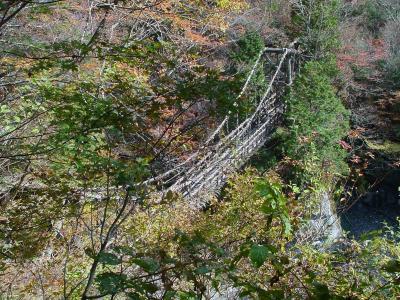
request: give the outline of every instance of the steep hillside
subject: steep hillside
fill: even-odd
[[[400,216],[400,84],[400,5],[397,0],[205,0],[34,0],[0,1],[0,299],[281,299],[399,299],[400,288],[400,234],[396,218]]]

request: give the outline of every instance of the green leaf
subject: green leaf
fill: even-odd
[[[131,247],[123,246],[117,246],[113,248],[113,251],[119,254],[127,255],[132,256],[134,255],[134,252],[132,248]]]
[[[175,299],[176,293],[176,291],[167,291],[164,296],[164,299],[166,300],[170,300]]]
[[[391,260],[384,265],[383,269],[388,272],[391,273],[395,273],[400,272],[400,260]]]
[[[157,285],[156,285],[152,283],[142,282],[140,285],[141,289],[144,291],[152,294],[158,291],[158,289]]]
[[[159,287],[155,284],[147,282],[145,282],[137,280],[131,280],[127,279],[125,283],[125,288],[127,288],[136,291],[134,292],[141,295],[149,293],[153,294],[159,290]]]
[[[136,258],[132,260],[132,262],[139,266],[145,271],[149,273],[153,273],[157,271],[159,269],[159,265],[158,262],[150,258],[144,258],[140,259]]]
[[[265,214],[268,215],[270,215],[274,213],[275,211],[275,201],[271,199],[264,202],[260,208],[260,211]]]
[[[133,300],[139,300],[143,299],[138,293],[134,292],[130,293],[127,293],[126,295],[128,299]]]
[[[312,299],[319,300],[326,300],[331,299],[329,289],[325,284],[318,283],[314,283],[314,298]]]
[[[259,180],[258,180],[255,187],[256,191],[261,195],[259,196],[265,197],[269,197],[271,194],[271,190],[270,186],[267,182]]]
[[[197,274],[203,275],[211,272],[212,270],[206,266],[202,266],[198,268],[195,271],[196,275]]]
[[[360,238],[361,242],[362,241],[372,240],[381,236],[383,232],[382,230],[372,230],[362,234]]]
[[[94,249],[89,248],[85,248],[84,252],[85,252],[86,255],[93,259],[94,259],[96,255],[93,250]]]
[[[283,265],[287,265],[291,262],[290,261],[289,257],[285,255],[286,256],[282,256],[280,257],[280,261]]]
[[[164,199],[167,201],[169,201],[169,202],[174,200],[178,197],[177,196],[174,192],[170,191],[168,191],[167,194],[166,194]]]
[[[285,299],[283,290],[268,290],[258,289],[257,292],[259,299],[272,300],[278,300]]]
[[[197,298],[196,299],[196,294],[193,292],[188,292],[183,291],[179,292],[179,299],[182,300],[196,300]]]
[[[0,111],[1,115],[3,113],[7,113],[11,111],[7,105],[0,105]]]
[[[110,273],[104,273],[97,276],[95,281],[96,281],[99,287],[99,289],[101,293],[112,294],[116,293],[124,289],[127,276],[123,274],[119,274],[108,272]]]
[[[271,253],[268,247],[263,245],[253,245],[250,250],[249,255],[249,257],[254,266],[258,268],[261,267],[266,260],[267,258],[271,256]]]
[[[284,234],[285,236],[289,236],[291,234],[292,226],[291,228],[290,218],[289,220],[288,216],[283,216],[282,215],[281,220],[283,224],[284,230]]]
[[[122,262],[120,258],[119,258],[115,255],[111,253],[100,253],[98,258],[99,262],[108,265],[118,265]]]

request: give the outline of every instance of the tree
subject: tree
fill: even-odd
[[[285,146],[285,152],[291,157],[299,160],[316,157],[320,168],[324,166],[330,166],[333,172],[346,172],[347,168],[344,159],[347,153],[340,147],[339,142],[347,133],[349,129],[349,114],[341,102],[341,99],[337,97],[335,89],[332,85],[331,77],[336,67],[330,63],[313,61],[306,63],[301,73],[297,77],[293,87],[287,98],[288,104],[288,110],[286,116],[288,120],[290,133]]]
[[[303,44],[305,48],[314,58],[319,59],[328,56],[336,51],[340,45],[338,37],[338,27],[340,19],[341,0],[292,0],[293,10],[292,17],[293,23],[297,28],[301,44]]]

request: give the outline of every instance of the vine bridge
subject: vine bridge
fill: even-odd
[[[237,116],[228,115],[196,152],[183,162],[167,172],[149,180],[145,183],[159,183],[167,188],[163,188],[163,194],[170,192],[179,193],[191,201],[192,205],[197,208],[202,208],[207,204],[210,194],[216,194],[220,191],[229,175],[243,166],[249,158],[261,148],[271,136],[276,127],[281,120],[285,108],[285,104],[282,98],[287,86],[291,85],[296,71],[299,52],[292,48],[264,48],[259,54],[249,75],[236,101],[244,94],[256,72],[257,67],[264,61],[263,69],[268,85],[257,106],[253,113],[240,123]],[[235,129],[229,130],[228,124],[238,124]]]

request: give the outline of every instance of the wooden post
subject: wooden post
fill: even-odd
[[[290,56],[287,61],[287,81],[288,85],[292,85],[293,82],[292,77],[292,57]]]

